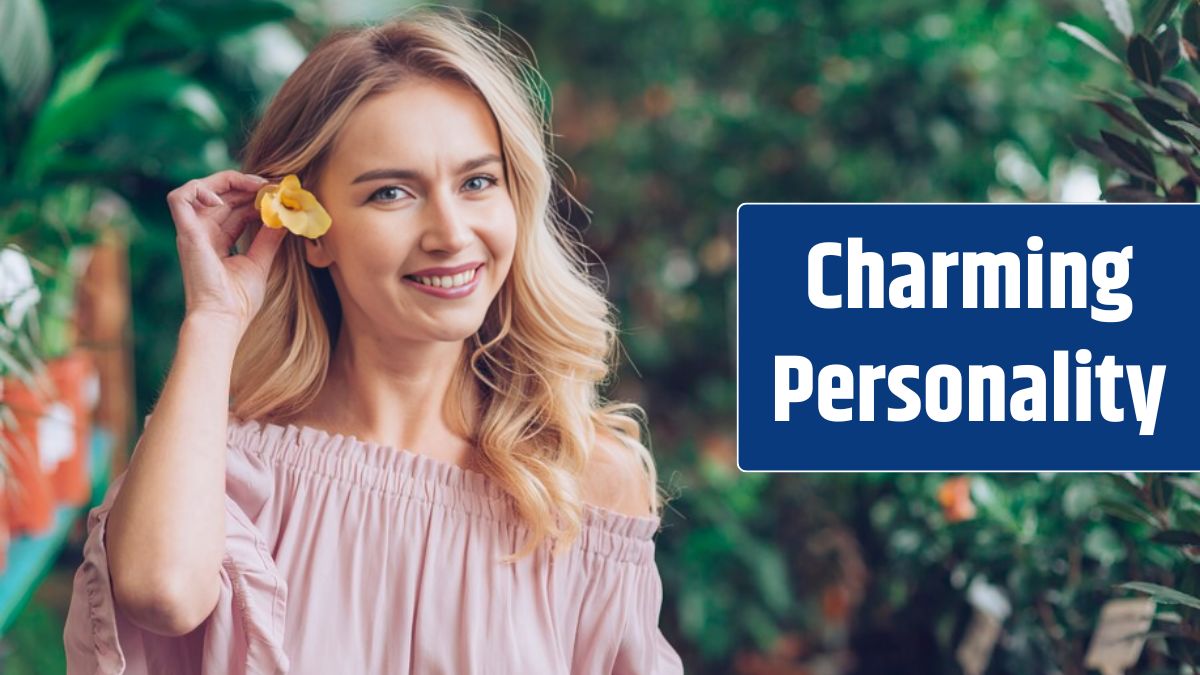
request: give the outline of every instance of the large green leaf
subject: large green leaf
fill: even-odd
[[[196,81],[163,67],[149,67],[125,71],[103,78],[88,91],[74,97],[40,117],[23,150],[23,169],[26,176],[40,175],[56,158],[62,145],[102,127],[116,116],[126,114],[135,104],[154,103],[184,108],[218,126],[224,122],[211,95]]]
[[[93,85],[104,69],[119,56],[123,40],[127,33],[146,11],[146,2],[136,1],[127,4],[113,17],[103,32],[98,44],[72,63],[64,67],[55,82],[53,88],[44,105],[44,112],[51,112],[57,107],[65,104],[74,97],[80,95]]]
[[[184,44],[201,47],[213,47],[214,41],[252,29],[266,23],[287,20],[295,15],[293,8],[284,3],[260,0],[233,2],[213,2],[196,4],[176,3],[169,6],[158,6],[148,17],[151,24]]]
[[[12,93],[23,108],[31,107],[46,87],[53,70],[53,57],[44,9],[40,0],[6,0],[0,3],[0,82]]]

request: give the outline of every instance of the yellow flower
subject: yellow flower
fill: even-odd
[[[255,201],[255,206],[260,212],[264,225],[276,229],[285,227],[295,234],[314,239],[324,234],[329,229],[331,222],[330,216],[312,193],[302,188],[298,176],[289,173],[278,185],[266,185],[259,189]]]

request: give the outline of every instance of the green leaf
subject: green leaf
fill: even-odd
[[[1092,139],[1073,134],[1069,137],[1077,147],[1091,154],[1112,167],[1124,171],[1132,176],[1142,178],[1149,182],[1154,184],[1154,179],[1146,175],[1112,151],[1105,143]]]
[[[1134,98],[1134,105],[1147,123],[1165,135],[1179,141],[1187,142],[1186,138],[1180,129],[1168,122],[1174,122],[1185,121],[1184,116],[1175,108],[1157,100],[1146,97]]]
[[[1167,197],[1167,201],[1172,202],[1182,202],[1191,203],[1196,201],[1196,184],[1186,176],[1181,178],[1168,190]]]
[[[1124,65],[1120,59],[1101,42],[1096,38],[1081,28],[1064,22],[1057,22],[1057,27],[1106,58],[1119,65]]]
[[[1200,55],[1200,19],[1200,6],[1191,1],[1185,11],[1181,23],[1181,32],[1185,43],[1182,48],[1190,61],[1195,65]]]
[[[96,81],[103,69],[119,55],[122,42],[126,34],[146,9],[143,2],[132,2],[117,15],[106,30],[100,44],[70,65],[64,68],[55,82],[54,88],[44,105],[47,110],[52,110],[74,97],[86,91]]]
[[[1200,533],[1191,532],[1182,530],[1164,530],[1151,537],[1151,540],[1160,543],[1177,546],[1200,546]],[[1193,186],[1193,202],[1195,194]]]
[[[22,108],[31,108],[39,96],[43,94],[53,70],[53,56],[44,8],[39,0],[7,0],[0,4],[0,80],[7,89],[13,93]]]
[[[1183,37],[1194,44],[1200,45],[1200,3],[1193,2],[1188,2],[1181,21],[1181,33]]]
[[[1124,37],[1128,38],[1134,33],[1133,20],[1128,0],[1102,0],[1105,10],[1113,24]]]
[[[1175,28],[1170,26],[1153,39],[1153,43],[1162,60],[1163,72],[1169,72],[1178,64],[1181,55],[1180,40],[1178,32]]]
[[[1135,169],[1139,177],[1145,177],[1149,180],[1157,182],[1157,175],[1152,154],[1140,143],[1129,141],[1116,134],[1101,130],[1101,136],[1106,145],[1119,157],[1131,167]]]
[[[1144,82],[1156,86],[1161,78],[1163,69],[1162,60],[1153,44],[1142,35],[1136,35],[1130,40],[1127,50],[1127,60],[1135,76]]]
[[[1167,77],[1163,77],[1160,82],[1161,87],[1173,96],[1188,105],[1196,105],[1200,106],[1200,96],[1190,84],[1178,79]]]
[[[1149,127],[1140,119],[1115,104],[1105,101],[1093,99],[1088,99],[1088,101],[1099,108],[1121,125],[1133,132],[1150,140],[1154,140],[1153,134]]]
[[[1102,196],[1105,201],[1116,203],[1133,203],[1160,202],[1164,200],[1155,193],[1136,187],[1128,185],[1116,185],[1106,188],[1103,192]],[[1129,518],[1113,512],[1113,515]]]
[[[149,18],[150,22],[167,34],[185,44],[201,47],[211,46],[214,40],[241,33],[267,23],[287,20],[295,16],[295,10],[285,3],[260,0],[247,1],[242,0],[237,2],[205,3],[195,5],[157,6]]]
[[[1200,482],[1190,477],[1178,476],[1169,476],[1164,479],[1174,485],[1196,499],[1200,499]],[[1177,126],[1189,129],[1191,133],[1195,133],[1200,139],[1200,126],[1184,123],[1178,123]]]
[[[193,80],[162,67],[153,67],[124,71],[104,78],[88,91],[73,98],[40,117],[23,150],[25,171],[37,176],[56,158],[62,145],[100,128],[118,115],[127,114],[131,106],[137,103],[153,103],[183,107],[200,116],[204,116],[206,112],[196,109],[203,106],[196,102],[207,91]]]
[[[1134,523],[1147,524],[1157,529],[1159,524],[1156,518],[1143,508],[1137,505],[1111,500],[1107,500],[1101,503],[1101,508],[1105,513]]]
[[[1170,17],[1178,6],[1179,0],[1153,0],[1147,6],[1144,16],[1142,31],[1145,35],[1153,35],[1157,30],[1160,25]]]
[[[1180,529],[1184,529],[1195,532],[1200,532],[1200,511],[1189,509],[1176,510],[1173,516],[1175,525]]]
[[[1180,604],[1200,610],[1200,599],[1173,589],[1157,584],[1145,582],[1126,582],[1118,585],[1118,587],[1150,595],[1158,602],[1165,604]]]
[[[1118,168],[1123,168],[1124,162],[1102,142],[1097,140],[1074,134],[1070,134],[1069,138],[1078,148],[1085,151],[1111,166]]]
[[[1118,104],[1131,104],[1131,99],[1127,96],[1113,90],[1088,84],[1083,84],[1082,89],[1087,90],[1104,97]]]

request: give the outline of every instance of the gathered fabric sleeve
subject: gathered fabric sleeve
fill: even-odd
[[[654,535],[661,520],[655,517],[634,517],[603,510],[589,508],[574,571],[589,579],[580,609],[580,622],[575,644],[571,672],[601,675],[681,675],[684,671],[680,657],[659,628],[663,596],[662,577],[656,564]]]
[[[628,604],[628,622],[622,635],[613,670],[613,675],[678,675],[684,672],[680,657],[659,628],[659,623],[662,600],[662,583],[658,567],[652,562],[629,569],[627,583],[630,593]]]
[[[124,473],[112,483],[102,503],[89,512],[82,562],[76,572],[64,634],[68,675],[139,675],[150,673],[225,675],[286,673],[290,665],[283,649],[284,623],[287,588],[258,529],[249,518],[243,504],[226,494],[226,549],[219,575],[220,590],[217,604],[205,621],[191,633],[177,637],[160,635],[135,625],[114,602],[106,545],[106,532],[109,513],[125,477]],[[244,490],[247,476],[256,470],[246,455],[231,447],[227,455],[227,476],[238,479]]]

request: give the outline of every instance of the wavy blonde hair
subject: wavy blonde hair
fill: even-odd
[[[339,31],[322,40],[279,90],[251,135],[243,157],[243,171],[275,180],[292,172],[306,184],[316,182],[340,128],[358,104],[413,77],[463,83],[479,94],[489,107],[499,127],[507,181],[516,212],[518,232],[511,271],[480,327],[467,344],[447,402],[471,400],[469,387],[476,387],[479,410],[446,410],[451,424],[479,450],[479,466],[511,496],[530,533],[522,549],[508,561],[529,553],[548,538],[557,542],[560,551],[578,535],[584,516],[580,478],[596,448],[598,429],[607,430],[642,470],[653,514],[660,514],[663,502],[653,458],[641,438],[644,410],[634,403],[602,401],[598,389],[609,381],[618,345],[611,305],[587,272],[583,244],[568,236],[568,225],[550,205],[555,186],[548,103],[541,98],[545,87],[535,64],[501,38],[474,24],[459,10],[437,11],[421,7],[382,24]],[[283,419],[306,408],[322,388],[341,320],[341,305],[328,270],[308,266],[301,237],[287,237],[269,273],[264,305],[252,321],[236,352],[231,384],[231,411],[243,419]],[[242,236],[243,247],[257,233],[257,223]]]

